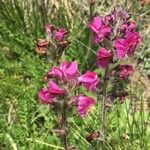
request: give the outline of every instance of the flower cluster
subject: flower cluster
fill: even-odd
[[[67,36],[69,32],[66,29],[62,28],[58,28],[51,24],[47,24],[45,27],[45,30],[47,37],[46,39],[40,39],[37,41],[36,48],[36,52],[41,55],[49,55],[52,60],[53,61],[58,60],[61,56],[65,49],[66,48],[67,48],[70,43],[67,39]]]
[[[120,6],[116,7],[114,11],[110,14],[104,17],[103,18],[98,16],[94,17],[92,21],[89,23],[89,27],[91,31],[92,31],[94,35],[94,39],[93,40],[95,44],[99,44],[103,43],[104,40],[108,40],[111,41],[111,52],[106,49],[108,48],[105,47],[101,49],[97,52],[97,60],[98,66],[102,67],[103,68],[107,67],[107,66],[111,61],[113,58],[112,52],[118,59],[123,59],[127,56],[131,56],[134,52],[141,42],[141,37],[139,33],[138,31],[137,33],[137,24],[133,21],[129,21],[129,14],[125,11],[122,10]]]
[[[129,76],[133,74],[133,70],[134,70],[132,66],[127,64],[121,65],[119,60],[123,60],[127,57],[129,57],[133,55],[135,51],[141,43],[142,39],[138,31],[137,30],[137,25],[135,21],[130,21],[130,16],[127,11],[125,11],[119,6],[117,6],[111,13],[103,17],[97,16],[93,17],[93,18],[89,23],[89,28],[93,34],[93,42],[94,44],[102,46],[97,52],[96,55],[96,62],[97,66],[103,69],[106,69],[109,65],[109,69],[112,69],[114,73],[110,75],[109,76],[109,72],[107,72],[107,76],[111,77],[112,75],[116,76],[113,78],[112,76],[111,80],[113,79],[119,81],[128,79]],[[112,65],[110,66],[110,64],[114,64]],[[112,81],[115,82],[117,81]],[[120,94],[115,94],[118,95]]]
[[[96,91],[99,85],[100,81],[96,73],[94,72],[87,71],[85,74],[81,75],[80,74],[78,68],[78,66],[76,62],[64,62],[59,66],[53,67],[47,74],[48,79],[49,79],[47,87],[40,90],[39,93],[39,99],[43,102],[47,104],[54,105],[54,107],[56,103],[58,104],[61,100],[62,99],[68,100],[67,102],[68,106],[66,108],[68,107],[68,109],[73,106],[77,106],[77,109],[81,117],[82,116],[83,117],[87,115],[89,109],[94,105],[95,101],[94,99],[83,94],[79,94],[77,95],[75,94],[79,87],[83,85],[88,91]]]

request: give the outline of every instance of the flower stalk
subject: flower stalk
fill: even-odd
[[[100,150],[103,150],[104,148],[105,134],[106,119],[106,105],[107,91],[107,85],[108,79],[107,81],[108,68],[109,70],[108,65],[105,69],[105,71],[103,79],[103,97],[101,105],[100,114],[100,121],[102,125],[100,129],[101,132],[103,137],[102,141],[100,141]]]
[[[64,130],[65,131],[63,135],[62,136],[63,143],[64,147],[65,150],[68,150],[68,146],[67,135],[67,122],[66,109],[66,101],[67,100],[63,99],[63,104],[62,108],[63,106],[62,111],[62,130]]]

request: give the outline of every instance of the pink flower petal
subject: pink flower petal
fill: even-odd
[[[95,101],[93,98],[81,95],[78,97],[78,111],[81,117],[85,117],[87,114],[88,109],[89,109],[94,105]]]
[[[49,81],[48,85],[48,89],[50,93],[58,95],[64,95],[65,93],[65,91],[58,86],[55,82],[51,81]]]
[[[78,78],[79,82],[83,83],[83,87],[84,86],[90,91],[96,90],[99,83],[100,82],[96,73],[94,72],[87,71],[86,73]]]
[[[107,50],[108,49],[102,48],[97,52],[96,56],[97,54],[97,60],[96,61],[98,66],[102,68],[106,68],[111,61],[112,61],[113,57],[113,56],[112,52]]]
[[[50,93],[47,88],[44,88],[40,90],[38,94],[39,99],[42,101],[42,102],[51,104],[54,100],[55,96]]]

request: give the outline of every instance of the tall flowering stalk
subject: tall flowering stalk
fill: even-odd
[[[47,74],[47,87],[44,88],[39,91],[39,100],[43,103],[48,105],[52,108],[56,115],[58,119],[59,120],[58,125],[59,128],[54,130],[59,136],[61,136],[63,143],[64,149],[67,150],[69,149],[68,139],[69,127],[68,122],[68,118],[70,117],[72,110],[76,107],[78,112],[81,117],[86,117],[89,111],[88,110],[95,104],[95,100],[91,97],[89,97],[84,94],[76,94],[78,90],[81,86],[84,86],[88,91],[93,92],[96,90],[99,85],[100,81],[96,73],[94,72],[87,71],[84,75],[80,75],[78,68],[78,66],[76,62],[63,62],[60,66],[56,66],[51,69]]]
[[[96,62],[98,67],[102,69],[104,69],[104,73],[100,92],[98,95],[102,95],[102,103],[100,113],[100,120],[102,124],[101,127],[100,131],[103,136],[103,138],[105,138],[106,134],[105,132],[106,120],[106,116],[108,104],[108,100],[111,100],[111,103],[114,103],[116,98],[117,98],[122,102],[128,94],[125,90],[124,92],[123,84],[127,81],[129,76],[133,74],[133,70],[134,70],[132,66],[127,64],[122,65],[121,62],[124,59],[133,55],[136,49],[140,45],[141,41],[141,37],[138,31],[137,30],[137,26],[136,22],[132,21],[129,20],[130,16],[129,16],[128,12],[124,11],[120,6],[117,6],[111,13],[103,17],[96,16],[90,21],[89,26],[90,29],[93,34],[93,41],[92,39],[93,44],[101,46],[101,48],[97,51],[96,56]],[[104,139],[103,139],[103,140],[100,145],[100,149],[104,149],[104,142],[103,144]],[[112,88],[108,88],[110,83],[111,85],[112,83]]]

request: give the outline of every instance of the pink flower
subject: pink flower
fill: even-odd
[[[96,73],[94,72],[87,71],[86,73],[78,78],[79,82],[83,83],[83,87],[84,86],[90,91],[96,90],[97,87],[99,83],[100,82]]]
[[[94,43],[97,44],[103,40],[106,36],[110,35],[110,34],[112,31],[111,27],[105,25],[102,19],[103,18],[101,18],[97,16],[96,17],[95,16],[91,22],[90,21],[89,28],[90,28],[93,33],[94,31],[95,36],[94,34]]]
[[[44,88],[40,90],[38,94],[39,99],[43,102],[46,103],[50,104],[54,102],[55,95],[54,97],[53,93],[52,95],[47,88]]]
[[[129,77],[129,76],[133,74],[133,70],[134,71],[132,66],[128,65],[120,65],[119,68],[119,76],[121,79],[125,79]]]
[[[138,47],[141,42],[141,37],[138,32],[127,32],[125,38],[121,39],[117,39],[115,42],[115,47],[117,55],[119,59],[124,59],[124,58],[126,55],[127,53],[129,57],[130,56],[134,53],[134,52],[137,47]]]
[[[64,79],[64,78],[68,80],[76,79],[79,74],[78,66],[76,62],[65,62],[61,64],[60,67],[55,67],[52,69],[53,70],[49,72],[48,75],[49,76],[55,77],[59,79]]]
[[[69,34],[67,33],[69,32],[64,29],[65,28],[60,28],[60,30],[59,28],[57,32],[56,30],[55,36],[54,34],[56,40],[60,42],[64,41],[65,35]]]
[[[54,25],[50,24],[47,24],[45,27],[45,32],[50,35],[54,29]]]
[[[78,111],[81,117],[85,117],[87,114],[89,109],[95,104],[95,100],[93,98],[82,95],[81,94],[78,98]]]
[[[108,49],[102,48],[97,52],[96,56],[97,54],[97,58],[96,62],[97,60],[97,65],[102,68],[106,68],[111,61],[112,61],[113,57],[113,56],[112,52],[107,50]]]
[[[59,68],[61,67],[53,67],[52,70],[51,69],[48,73],[48,77],[55,77],[59,79],[62,79],[63,77],[63,73],[61,69]]]
[[[133,22],[128,22],[124,24],[122,24],[121,28],[121,32],[122,31],[125,33],[129,31],[131,31],[132,32],[137,30],[137,26],[136,22],[132,21]]]
[[[126,35],[127,48],[127,52],[128,56],[131,56],[134,52],[137,47],[138,47],[142,40],[141,36],[140,36],[139,32],[127,32]]]
[[[48,91],[52,94],[58,96],[65,95],[66,91],[65,93],[65,90],[61,89],[55,82],[51,81],[49,81],[48,86]]]
[[[97,17],[94,17],[92,21],[89,25],[89,26],[91,30],[92,31],[98,34],[100,28],[102,27],[103,23],[102,19],[100,17],[96,16]]]

